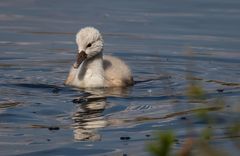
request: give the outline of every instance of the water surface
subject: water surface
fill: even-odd
[[[145,150],[146,141],[153,140],[152,134],[154,130],[175,130],[176,135],[179,142],[173,145],[175,149],[179,149],[187,136],[185,119],[193,121],[191,126],[198,132],[208,124],[195,117],[195,110],[205,108],[211,110],[209,114],[215,119],[214,127],[216,131],[214,145],[233,152],[230,155],[237,155],[238,151],[229,138],[224,136],[227,126],[233,122],[239,120],[240,70],[240,29],[240,2],[236,0],[227,1],[221,0],[212,0],[192,1],[188,0],[156,1],[141,0],[137,2],[124,0],[120,1],[102,0],[104,1],[52,0],[48,1],[32,0],[13,1],[3,0],[0,3],[0,97],[0,155],[36,156],[49,155],[149,155]],[[130,88],[124,89],[96,90],[82,90],[66,87],[63,83],[71,65],[74,61],[76,52],[75,33],[84,26],[94,26],[102,32],[105,43],[104,54],[119,56],[128,63],[132,70],[136,81],[143,81]],[[208,103],[189,101],[185,93],[189,81],[186,77],[190,72],[206,90]],[[218,96],[228,102],[220,108],[212,103]]]

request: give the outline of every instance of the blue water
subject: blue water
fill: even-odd
[[[144,0],[136,1],[115,1],[105,0],[101,1],[63,0],[15,0],[11,1],[1,0],[0,5],[0,134],[0,155],[38,156],[47,155],[138,155],[149,155],[146,149],[146,144],[153,139],[153,131],[158,130],[173,130],[179,142],[173,145],[175,150],[180,148],[188,137],[186,120],[190,120],[197,137],[208,124],[197,117],[193,110],[201,108],[217,107],[208,113],[214,120],[213,126],[215,138],[212,142],[213,146],[224,149],[234,155],[238,155],[239,150],[230,138],[225,136],[228,126],[235,122],[239,122],[240,68],[240,15],[240,2],[236,0],[206,0],[198,1],[194,0],[150,1]],[[72,88],[62,85],[75,58],[77,47],[75,43],[75,33],[81,28],[86,26],[94,26],[102,32],[105,44],[104,53],[122,58],[131,67],[135,81],[143,81],[130,88],[124,89],[96,90],[82,90]],[[205,102],[189,101],[186,95],[186,89],[189,83],[187,77],[190,74],[195,77],[197,82],[206,90],[207,98]],[[219,105],[212,102],[220,98],[224,99],[225,105]]]

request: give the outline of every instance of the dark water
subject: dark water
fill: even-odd
[[[238,155],[239,150],[233,144],[230,138],[225,137],[226,127],[234,121],[239,121],[240,70],[240,1],[236,0],[204,0],[200,1],[192,0],[153,1],[141,0],[136,2],[123,0],[119,1],[106,0],[102,1],[93,0],[89,1],[75,0],[68,1],[60,0],[11,0],[1,0],[0,5],[0,134],[0,155],[38,156],[47,155],[149,155],[145,150],[145,146],[148,141],[153,139],[152,134],[154,130],[173,130],[180,142],[174,145],[175,149],[181,148],[184,138],[188,138],[186,119],[191,121],[197,135],[202,128],[208,126],[206,122],[199,120],[194,114],[194,110],[201,108],[217,107],[208,113],[215,119],[213,126],[215,130],[213,144],[219,148],[224,149],[234,155]],[[103,34],[105,45],[104,53],[117,56],[125,60],[133,70],[135,81],[153,80],[139,83],[129,89],[95,90],[87,91],[70,88],[63,85],[69,69],[75,58],[76,49],[75,38],[75,33],[84,26],[93,26],[99,29]],[[185,94],[188,81],[186,77],[190,72],[206,90],[209,103],[190,102]],[[220,108],[212,103],[219,96],[227,102]]]

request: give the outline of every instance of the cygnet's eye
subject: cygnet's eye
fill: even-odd
[[[90,42],[87,46],[87,48],[92,46],[92,44]]]

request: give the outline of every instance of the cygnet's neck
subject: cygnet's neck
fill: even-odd
[[[88,70],[90,70],[94,72],[93,74],[96,73],[100,73],[98,72],[102,73],[103,71],[103,61],[102,52],[101,52],[96,55],[84,61],[83,66],[80,68],[85,68],[86,71],[85,72]],[[83,70],[82,72],[84,72]]]
[[[83,85],[86,87],[104,87],[104,74],[103,63],[103,59],[102,52],[99,53],[91,58],[88,59],[84,61],[83,65],[79,68],[82,68],[80,69],[78,77],[80,81],[83,81]]]

